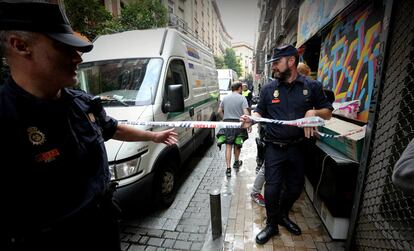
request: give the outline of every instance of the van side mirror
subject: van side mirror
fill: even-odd
[[[167,85],[167,95],[164,100],[163,107],[163,112],[183,112],[184,110],[183,86],[181,85]]]

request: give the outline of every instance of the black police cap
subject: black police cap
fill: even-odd
[[[289,44],[290,45],[285,45],[274,49],[273,52],[272,58],[268,61],[265,63],[270,63],[279,59],[283,57],[294,56],[298,55],[298,51],[294,46]]]
[[[89,52],[93,47],[92,43],[84,40],[75,35],[65,14],[58,4],[35,2],[9,1],[0,1],[0,30],[15,30],[37,32],[44,34],[53,39],[75,48],[79,51],[84,52]]]

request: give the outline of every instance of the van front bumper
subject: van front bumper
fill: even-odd
[[[125,185],[117,187],[117,188],[114,194],[114,198],[120,206],[122,211],[128,211],[128,209],[141,207],[144,208],[148,202],[152,202],[151,193],[152,195],[152,188],[151,184],[153,183],[154,175],[153,171],[151,173],[132,183]]]

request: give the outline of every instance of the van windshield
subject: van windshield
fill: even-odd
[[[79,65],[78,72],[78,79],[80,83],[80,88],[88,93],[92,95],[101,97],[102,101],[105,106],[126,106],[135,105],[139,106],[152,104],[154,101],[158,83],[162,66],[162,59],[158,58],[142,58],[138,59],[122,59],[83,63]]]
[[[228,78],[224,78],[222,79],[218,79],[219,85],[219,89],[222,91],[226,91],[230,90],[230,79]]]

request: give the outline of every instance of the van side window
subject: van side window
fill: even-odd
[[[183,95],[184,99],[188,98],[189,94],[189,89],[188,85],[187,76],[184,63],[182,60],[181,60],[176,59],[171,61],[168,69],[166,79],[165,86],[170,85],[174,85],[181,84],[183,87]],[[164,89],[167,90],[167,88]]]

